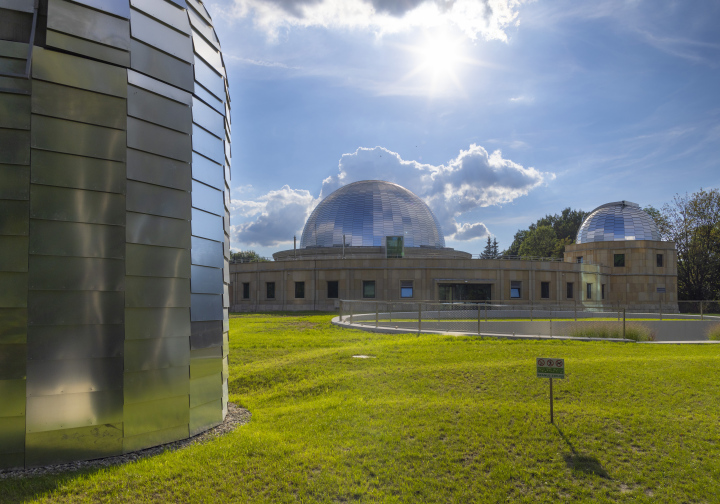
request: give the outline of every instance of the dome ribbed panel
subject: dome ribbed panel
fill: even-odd
[[[576,244],[609,241],[642,240],[661,240],[661,236],[653,219],[635,203],[624,201],[600,206],[588,215],[579,229]]]
[[[385,236],[405,236],[405,247],[416,247],[425,246],[439,248],[445,247],[445,243],[439,222],[430,209],[422,200],[408,190],[396,184],[382,181],[360,181],[342,187],[331,194],[317,206],[306,223],[301,239],[300,248],[342,246],[344,234],[347,246],[383,246]]]

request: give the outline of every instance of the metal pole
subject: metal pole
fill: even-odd
[[[577,300],[574,300],[574,318],[577,323]]]
[[[354,323],[353,322],[353,303],[351,303],[350,308],[350,324]]]
[[[488,319],[487,316],[487,309],[488,305],[486,301],[485,306],[485,321],[486,323]]]
[[[550,384],[550,423],[553,424],[554,422],[553,400],[553,378],[549,378]]]
[[[422,307],[421,303],[418,303],[418,332],[422,331],[421,330],[421,319]]]
[[[625,339],[626,331],[626,308],[623,308],[623,339]]]
[[[703,301],[700,301],[700,308],[701,320],[704,320],[703,313]]]
[[[391,303],[388,305],[389,309],[389,320],[391,324],[392,322],[392,303]]]
[[[530,321],[533,321],[533,306],[531,301],[530,310]]]
[[[375,326],[377,329],[378,325],[379,311],[378,305],[378,302],[376,302],[376,306],[375,321]]]
[[[480,305],[478,304],[477,323],[477,332],[479,336],[481,333],[481,326],[480,328],[481,322],[481,314]]]

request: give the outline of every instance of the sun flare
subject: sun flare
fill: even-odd
[[[423,42],[408,48],[414,55],[415,66],[405,78],[422,78],[426,79],[429,93],[433,95],[445,92],[464,92],[459,77],[463,65],[471,62],[465,54],[463,40],[446,33],[440,33],[428,34]]]

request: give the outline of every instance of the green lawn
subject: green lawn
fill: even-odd
[[[553,341],[513,341],[431,335],[383,335],[332,327],[329,315],[304,314],[300,316],[248,315],[231,319],[230,399],[252,411],[252,422],[215,441],[118,467],[22,480],[0,480],[0,501],[79,502],[509,502],[717,502],[720,492],[720,345],[650,345]],[[537,356],[566,358],[566,380],[555,380],[555,425],[549,424],[548,380],[535,378],[535,360]],[[367,359],[351,358],[358,353],[375,357]]]

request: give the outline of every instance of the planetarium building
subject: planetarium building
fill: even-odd
[[[342,187],[325,198],[314,210],[305,225],[299,247],[275,253],[271,262],[231,263],[231,311],[283,310],[336,310],[341,300],[416,301],[488,301],[504,303],[579,304],[590,307],[671,305],[677,302],[677,259],[674,243],[662,241],[653,220],[637,204],[623,201],[602,205],[591,212],[582,224],[575,244],[567,245],[564,260],[534,260],[518,258],[480,259],[469,253],[447,248],[439,222],[430,209],[420,198],[399,185],[381,181],[360,181]]]

